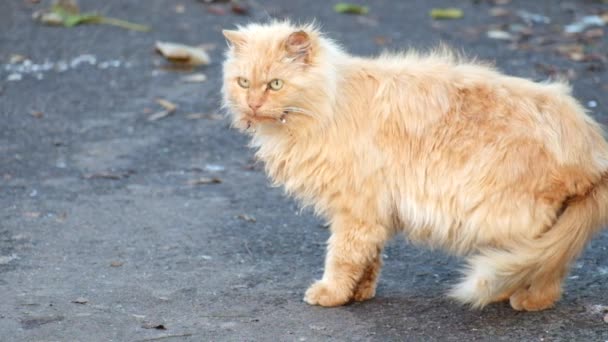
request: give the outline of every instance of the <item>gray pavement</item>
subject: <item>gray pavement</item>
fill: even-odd
[[[446,289],[457,280],[460,260],[397,240],[385,250],[385,266],[375,300],[329,309],[308,306],[302,302],[303,292],[322,273],[324,242],[329,236],[321,221],[282,194],[281,189],[270,187],[260,166],[254,163],[245,138],[229,128],[227,119],[192,113],[218,114],[223,39],[219,30],[243,23],[267,19],[269,15],[304,21],[315,17],[328,33],[354,53],[372,55],[383,49],[425,48],[443,41],[467,53],[496,63],[499,68],[511,74],[541,80],[558,73],[571,77],[575,94],[601,122],[608,122],[605,59],[607,37],[571,39],[562,35],[563,26],[583,16],[608,10],[601,1],[502,1],[509,15],[492,16],[489,11],[500,1],[369,1],[371,12],[366,18],[333,13],[333,1],[251,1],[249,16],[234,15],[226,4],[206,5],[196,0],[80,1],[81,8],[152,26],[152,32],[143,33],[96,25],[61,28],[44,26],[30,19],[33,11],[49,6],[49,1],[1,0],[0,5],[0,341],[360,341],[608,341],[608,324],[603,321],[608,309],[608,232],[598,235],[572,270],[564,297],[554,309],[538,313],[515,312],[506,304],[492,305],[481,311],[472,311],[443,297]],[[166,70],[164,61],[152,51],[156,39],[191,44],[213,44],[211,65],[194,70],[208,75],[204,83],[183,83],[180,78],[192,72]],[[460,20],[434,22],[427,16],[428,9],[447,5],[463,8],[466,15]],[[173,115],[154,122],[145,119],[160,108],[154,99],[163,98],[180,106]],[[584,39],[584,60],[556,52],[557,46],[580,43]],[[18,69],[10,61],[12,54],[24,55],[42,70]],[[514,34],[517,43],[486,38],[491,28]],[[519,10],[547,16],[552,22],[526,24]],[[203,177],[219,177],[220,184],[191,185],[191,181]],[[184,13],[175,13],[178,4],[184,5]],[[67,70],[55,70],[63,60]],[[43,71],[45,61],[55,69]]]

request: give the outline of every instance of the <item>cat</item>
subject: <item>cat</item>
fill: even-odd
[[[323,277],[308,288],[303,299],[309,304],[329,307],[374,298],[382,261],[382,248],[395,234],[404,233],[410,241],[426,244],[467,258],[462,281],[450,290],[449,296],[475,309],[494,302],[509,301],[514,310],[536,311],[552,307],[562,294],[562,283],[573,260],[581,253],[590,237],[608,222],[608,147],[601,128],[571,95],[570,87],[563,81],[541,83],[502,74],[489,65],[459,57],[445,47],[423,54],[412,51],[369,58],[351,56],[312,24],[296,25],[286,21],[247,25],[222,32],[229,43],[223,67],[223,104],[231,114],[233,126],[251,136],[251,143],[271,180],[331,223]]]

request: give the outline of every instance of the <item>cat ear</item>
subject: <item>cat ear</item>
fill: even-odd
[[[243,45],[245,42],[245,38],[243,34],[241,32],[233,30],[222,30],[222,33],[230,45],[236,47]]]
[[[297,61],[309,62],[311,54],[312,46],[310,36],[306,32],[302,31],[298,31],[290,34],[285,42],[285,48],[289,56],[290,57]]]

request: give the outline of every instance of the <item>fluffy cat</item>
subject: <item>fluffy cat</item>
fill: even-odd
[[[382,263],[381,252],[386,241],[403,231],[410,241],[425,243],[468,258],[463,280],[450,291],[451,296],[478,309],[492,302],[508,300],[514,309],[534,311],[551,307],[561,294],[561,284],[572,261],[581,253],[590,237],[608,221],[608,147],[600,127],[571,96],[569,86],[560,82],[539,84],[525,79],[506,76],[486,65],[458,58],[445,49],[423,55],[413,52],[364,58],[349,55],[312,25],[294,25],[286,22],[251,24],[234,31],[222,31],[229,43],[224,64],[223,105],[232,113],[234,126],[250,134],[258,158],[262,160],[271,179],[332,223],[323,276],[306,291],[304,300],[311,305],[332,306],[373,298]]]

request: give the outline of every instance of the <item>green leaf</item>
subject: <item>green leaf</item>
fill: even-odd
[[[334,6],[334,11],[338,13],[351,14],[364,15],[368,13],[369,12],[369,8],[367,6],[363,6],[354,4],[346,3],[339,3]]]
[[[463,17],[464,16],[464,12],[460,9],[456,8],[434,8],[430,11],[429,15],[434,19],[459,19]]]
[[[66,27],[72,27],[81,24],[105,24],[120,27],[131,30],[143,32],[146,32],[150,30],[148,26],[137,24],[122,20],[113,18],[105,17],[96,13],[82,13],[67,9],[59,5],[54,5],[51,11],[61,17],[63,25]]]

